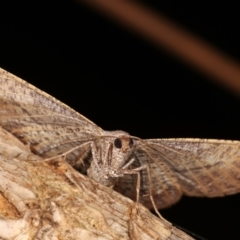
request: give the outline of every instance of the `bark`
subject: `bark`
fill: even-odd
[[[0,239],[55,239],[136,239],[167,239],[171,240],[184,239],[193,239],[167,222],[158,218],[151,214],[149,210],[114,191],[90,179],[86,176],[82,175],[75,170],[62,158],[58,158],[51,160],[45,160],[31,153],[28,146],[23,145],[21,142],[8,132],[0,128]]]

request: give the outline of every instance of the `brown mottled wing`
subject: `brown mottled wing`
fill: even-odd
[[[182,194],[182,190],[177,178],[171,168],[165,162],[161,160],[161,154],[157,153],[158,152],[152,150],[150,145],[143,140],[141,140],[138,147],[135,152],[135,156],[136,160],[131,166],[131,168],[136,168],[143,165],[148,165],[150,174],[151,182],[151,194],[158,209],[166,208],[177,202],[181,198]],[[119,192],[125,195],[134,200],[136,200],[136,191],[137,175],[126,175],[123,177],[118,179],[117,183],[114,189]],[[140,191],[139,196],[140,202],[148,208],[153,209],[153,205],[149,196],[150,194],[150,188],[148,172],[146,169],[140,171]]]
[[[87,139],[99,136],[103,130],[87,119],[66,105],[24,81],[0,68],[0,125],[7,130],[16,136],[25,143],[30,145],[31,150],[41,156],[49,157],[66,151],[82,143]],[[71,153],[68,157],[73,159],[79,154],[75,152],[75,155]]]
[[[240,191],[240,141],[213,140],[195,139],[150,139],[148,140],[143,140],[139,148],[136,153],[141,164],[149,164],[151,173],[153,197],[158,208],[163,208],[177,202],[182,193],[191,196],[214,197],[233,194]],[[145,179],[143,183],[144,192],[149,187],[146,176],[146,172],[143,173]],[[146,198],[142,198],[142,203],[148,207],[151,207],[151,202]]]

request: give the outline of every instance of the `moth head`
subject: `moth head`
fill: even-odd
[[[106,150],[105,151],[104,156],[102,156],[102,160],[105,164],[103,165],[105,165],[112,169],[118,169],[125,165],[131,156],[134,148],[136,144],[136,141],[127,133],[122,131],[118,131],[108,132],[105,131],[101,148]]]
[[[124,174],[122,170],[124,166],[127,168],[126,164],[128,163],[131,158],[133,152],[136,144],[135,140],[127,133],[120,131],[109,132],[105,131],[103,135],[98,138],[94,141],[94,146],[95,150],[92,149],[92,161],[90,166],[87,172],[88,176],[105,185],[106,186],[113,186],[115,183],[117,178],[123,176]]]

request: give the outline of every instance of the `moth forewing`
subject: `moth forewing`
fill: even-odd
[[[147,141],[165,164],[169,167],[180,185],[184,194],[191,196],[197,196],[214,197],[232,194],[236,193],[240,191],[240,141],[196,139],[149,139]]]
[[[66,105],[42,91],[36,88],[30,84],[11,74],[0,68],[0,83],[1,87],[0,92],[0,102],[1,106],[0,115],[0,125],[12,133],[25,143],[30,145],[34,152],[40,155],[51,157],[58,153],[54,149],[67,147],[68,149],[75,146],[75,143],[78,144],[76,139],[81,140],[88,137],[95,137],[101,135],[103,131],[102,129],[89,120]]]

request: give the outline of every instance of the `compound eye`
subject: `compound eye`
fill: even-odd
[[[122,146],[122,140],[120,138],[116,138],[114,141],[114,145],[115,147],[120,149]]]
[[[129,147],[131,148],[133,145],[133,139],[131,137],[129,140]]]

